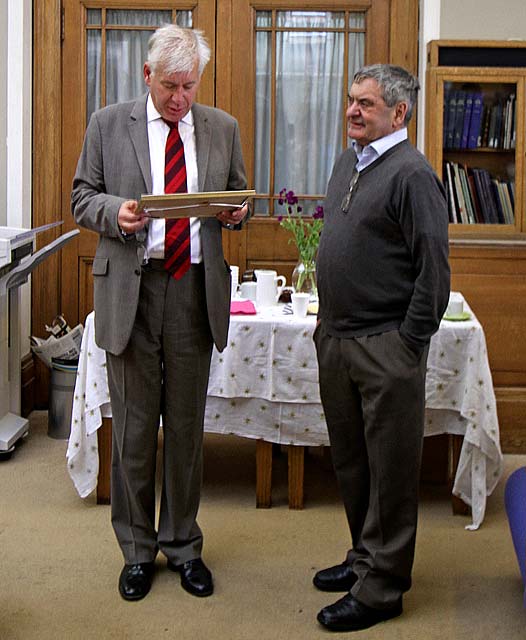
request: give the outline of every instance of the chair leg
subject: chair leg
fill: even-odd
[[[301,510],[304,506],[304,446],[289,445],[288,448],[288,486],[289,508]]]
[[[272,443],[261,440],[256,440],[256,508],[271,508],[271,503],[272,464]]]

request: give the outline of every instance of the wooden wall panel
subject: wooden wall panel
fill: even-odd
[[[452,270],[452,289],[461,291],[477,316],[484,329],[497,402],[502,448],[505,453],[526,453],[526,244],[517,241],[515,245],[500,243],[477,245],[459,241],[452,244],[450,258]]]
[[[464,248],[456,246],[451,249],[452,288],[462,292],[484,327],[490,361],[495,383],[500,384],[499,375],[503,374],[507,376],[507,383],[513,382],[526,385],[526,341],[524,337],[526,333],[526,245],[515,249],[500,250],[496,247]],[[516,377],[510,380],[510,374]]]
[[[91,272],[92,270],[93,258],[89,256],[87,257],[79,257],[79,267],[78,271],[79,275],[79,322],[83,324],[87,315],[93,310],[93,277]]]
[[[32,227],[60,220],[61,176],[61,70],[60,33],[61,23],[60,4],[55,0],[42,0],[34,3],[33,104],[33,196]],[[32,274],[32,301],[31,334],[41,337],[47,337],[45,328],[61,310],[59,306],[61,281],[60,274],[60,251],[43,262]],[[49,371],[39,360],[35,360],[35,405],[40,408],[47,405],[49,382]],[[60,227],[37,235],[37,248],[43,247],[62,233]]]
[[[517,388],[513,387],[501,388],[496,387],[496,392],[500,432],[501,447],[504,453],[526,454],[526,395],[524,387]]]

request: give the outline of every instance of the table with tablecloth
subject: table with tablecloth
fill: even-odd
[[[231,316],[228,343],[223,353],[213,352],[205,418],[205,432],[251,437],[260,442],[288,445],[292,448],[329,445],[319,394],[316,356],[312,336],[316,320],[314,316],[299,318],[289,314],[282,304],[251,316]],[[470,319],[461,323],[443,320],[430,345],[426,386],[426,414],[425,435],[452,434],[464,436],[452,492],[472,508],[472,528],[478,528],[483,521],[487,496],[491,494],[502,473],[503,460],[500,448],[496,404],[483,329],[472,312]],[[94,317],[92,312],[86,320],[74,397],[71,434],[67,454],[69,472],[79,494],[85,498],[96,488],[99,467],[97,435],[103,416],[111,415],[104,352],[95,345]]]

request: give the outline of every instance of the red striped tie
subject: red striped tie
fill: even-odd
[[[175,279],[179,279],[190,269],[190,226],[188,217],[180,219],[166,219],[165,230],[165,268]],[[178,123],[167,123],[171,128],[166,142],[165,153],[165,193],[174,193],[187,192],[186,170],[183,144],[178,131]]]

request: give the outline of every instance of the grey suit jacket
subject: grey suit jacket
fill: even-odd
[[[94,287],[95,327],[98,346],[116,355],[122,353],[129,341],[138,305],[141,273],[137,252],[138,242],[134,235],[127,239],[123,238],[118,227],[117,216],[122,202],[129,199],[139,199],[141,195],[152,191],[152,183],[146,117],[147,94],[134,101],[108,106],[94,113],[90,119],[73,183],[72,198],[72,212],[78,224],[99,234],[99,241],[93,265]],[[192,107],[195,128],[199,191],[237,190],[246,188],[246,179],[237,120],[216,108],[196,104]],[[220,351],[225,347],[228,333],[230,294],[230,268],[223,258],[221,225],[216,218],[203,218],[201,222],[201,241],[205,275],[208,316],[214,342]]]

